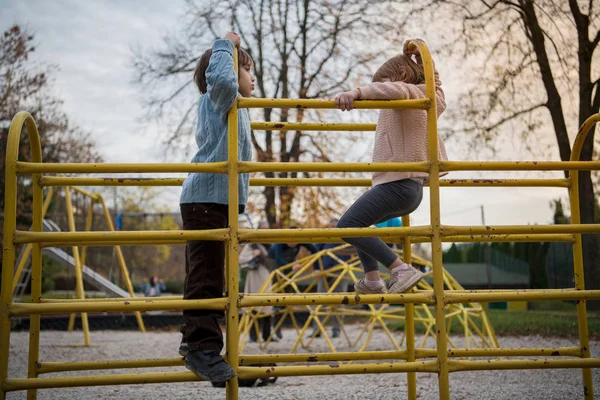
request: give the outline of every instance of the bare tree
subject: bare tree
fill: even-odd
[[[497,137],[511,131],[536,154],[546,153],[543,131],[551,126],[554,131],[556,147],[562,161],[568,161],[571,155],[571,141],[581,124],[591,115],[600,111],[600,74],[597,49],[600,43],[600,8],[595,0],[467,0],[458,2],[450,0],[405,1],[407,21],[418,19],[421,23],[434,21],[440,26],[455,28],[446,38],[448,55],[464,60],[464,70],[468,72],[464,91],[452,117],[454,132],[466,133],[476,146],[495,146]],[[584,235],[584,255],[587,286],[596,289],[600,287],[600,252],[592,235]],[[600,218],[594,211],[597,206],[590,172],[580,172],[580,202],[582,223],[592,223]],[[591,160],[594,152],[594,132],[587,136],[580,160]]]
[[[62,110],[62,101],[51,94],[52,73],[56,70],[55,66],[37,63],[31,60],[32,54],[35,50],[33,34],[17,25],[14,25],[0,35],[0,208],[3,212],[4,206],[6,146],[10,122],[18,111],[28,111],[36,121],[41,139],[43,160],[47,162],[95,162],[101,160],[88,134],[71,125],[66,115]],[[19,183],[17,209],[17,222],[21,228],[28,228],[31,223],[32,199],[30,177],[19,177]],[[19,160],[30,161],[29,143],[27,135],[22,135],[19,152]]]
[[[185,143],[192,134],[195,121],[195,102],[190,100],[190,92],[197,101],[197,92],[191,88],[191,76],[197,59],[215,38],[222,37],[226,29],[239,32],[243,41],[242,45],[254,58],[258,97],[288,98],[322,98],[349,87],[369,71],[365,64],[380,55],[376,50],[399,44],[393,40],[380,40],[395,38],[398,32],[393,1],[369,0],[334,0],[328,1],[306,0],[188,0],[181,32],[166,37],[163,48],[154,51],[134,50],[133,66],[137,73],[136,81],[145,90],[149,114],[174,126],[167,141],[172,145]],[[331,161],[348,155],[348,147],[340,146],[340,138],[330,133],[296,131],[292,132],[252,132],[252,140],[259,161],[295,162],[300,161]],[[299,192],[295,187],[266,187],[262,192],[263,203],[259,201],[271,226],[278,224],[285,227],[290,224],[292,205],[300,206],[307,219],[313,221],[340,210],[340,202],[333,188],[300,189],[302,201],[293,203]],[[316,118],[321,114],[300,108],[292,110],[268,109],[263,110],[259,118],[265,121],[300,122]],[[297,173],[266,173],[265,177],[298,177]],[[351,145],[356,136],[346,135]],[[324,174],[304,174],[301,176],[324,176]],[[368,43],[360,40],[369,37]],[[320,205],[314,207],[320,197]],[[173,90],[165,90],[165,85]]]

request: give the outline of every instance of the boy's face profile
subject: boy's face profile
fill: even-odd
[[[254,88],[254,78],[251,72],[252,65],[240,65],[239,70],[239,76],[238,80],[239,90],[240,94],[244,97],[250,97]]]

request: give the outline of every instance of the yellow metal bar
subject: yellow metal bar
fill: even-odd
[[[600,233],[600,224],[568,224],[563,225],[515,225],[479,226],[442,226],[443,236],[458,235],[481,235],[494,234],[498,235],[505,234],[529,234],[533,233],[550,234],[564,234],[587,233],[597,234]]]
[[[93,200],[95,200],[100,196],[97,194],[91,193],[91,192],[82,188],[75,186],[71,186],[70,188],[74,191],[79,193]]]
[[[123,254],[120,246],[115,246],[115,250],[120,267],[121,271],[121,275],[125,278],[126,287],[131,297],[135,297],[135,295],[133,287]],[[99,196],[99,201],[102,206],[108,228],[110,231],[115,232],[115,230],[110,214],[106,205],[103,197]],[[139,327],[142,332],[146,331],[142,317],[139,311],[135,311],[136,319]]]
[[[134,297],[125,299],[120,297],[118,298],[105,298],[99,297],[97,298],[75,299],[66,299],[44,298],[40,298],[40,303],[70,303],[74,302],[79,303],[107,302],[115,302],[120,303],[125,301],[130,302],[138,302],[155,301],[158,299],[155,297]],[[160,301],[182,300],[183,296],[160,296]]]
[[[314,131],[376,131],[376,123],[305,123],[283,122],[251,122],[251,129],[256,130],[273,130],[284,131],[291,130]]]
[[[223,229],[205,230],[193,231],[189,230],[145,231],[106,231],[84,232],[42,232],[16,231],[14,235],[15,237],[14,243],[34,243],[53,244],[57,243],[86,244],[89,246],[91,241],[97,244],[112,245],[119,244],[122,242],[136,242],[140,245],[145,244],[147,240],[156,243],[168,243],[172,241],[199,240],[226,240],[228,236],[228,229]]]
[[[263,98],[239,98],[237,106],[240,108],[300,108],[323,109],[336,109],[335,100],[305,99],[285,99]],[[354,102],[354,108],[359,109],[428,109],[430,102],[428,99],[421,99],[417,100],[360,100]]]
[[[230,305],[226,311],[226,355],[227,361],[234,370],[238,372],[239,337],[239,311],[237,302],[239,293],[239,272],[238,268],[239,252],[239,239],[238,235],[239,225],[239,200],[238,142],[238,101],[234,102],[228,113],[228,161],[227,165],[228,183],[228,213],[229,237],[226,243],[227,251],[225,275],[226,281],[226,290]],[[235,377],[229,380],[226,385],[226,399],[231,400],[237,400],[239,390],[237,373]],[[234,50],[234,70],[238,75],[238,52]]]
[[[569,179],[446,179],[444,180],[440,180],[440,186],[443,187],[560,187],[569,188]]]
[[[589,342],[588,325],[586,305],[586,300],[578,302],[577,306],[578,320],[578,331],[582,357],[587,358],[591,357]],[[576,234],[573,250],[575,284],[576,290],[585,290],[585,285],[583,259],[582,238],[581,234]],[[571,224],[581,224],[579,189],[579,175],[577,171],[570,171],[569,175],[571,182],[569,190],[571,213]],[[580,159],[582,147],[589,132],[594,125],[600,121],[600,114],[595,114],[584,122],[580,129],[573,145],[573,149],[571,155],[571,161],[576,161]],[[593,399],[594,395],[592,373],[591,369],[582,369],[584,389],[584,395],[586,399]]]
[[[501,370],[524,369],[551,369],[574,368],[600,368],[600,358],[587,358],[585,359],[539,359],[533,360],[529,359],[521,360],[479,360],[475,361],[469,360],[450,360],[449,365],[451,372],[486,370]]]
[[[414,304],[405,304],[405,328],[407,359],[408,362],[414,362],[416,358],[415,353],[415,347]],[[407,387],[409,400],[416,400],[417,396],[416,373],[410,371],[407,375]],[[412,264],[412,253],[410,237],[405,236],[403,239],[403,261],[408,264]],[[405,228],[410,226],[410,217],[407,215],[402,217],[402,224]]]
[[[117,369],[142,368],[152,368],[163,367],[184,366],[183,358],[179,357],[177,358],[149,359],[133,360],[114,360],[96,361],[74,362],[45,362],[39,363],[38,372],[40,374],[61,372],[70,371],[96,370]]]
[[[308,304],[312,305],[339,304],[382,304],[386,303],[393,304],[419,303],[432,304],[435,302],[431,291],[419,291],[415,293],[394,294],[374,295],[376,294],[359,295],[355,293],[315,294],[293,294],[285,293],[259,296],[251,294],[241,297],[239,301],[240,307],[254,307],[274,305],[275,304],[284,306],[297,305],[304,305]]]
[[[78,185],[93,186],[162,186],[181,186],[185,180],[185,178],[117,178],[102,178],[80,177],[57,177],[48,176],[40,178],[40,182],[43,187],[63,186],[74,186]]]
[[[90,197],[90,201],[89,208],[87,213],[86,220],[85,231],[87,232],[91,231],[93,219],[93,214],[94,200],[95,199]],[[86,265],[87,247],[88,246],[82,246],[81,251],[81,261],[82,265]]]
[[[78,185],[99,186],[181,186],[186,178],[97,178],[65,177],[41,177],[40,182],[43,187],[62,186],[74,186]],[[569,184],[569,179],[455,179],[449,180],[440,180],[440,187],[563,187],[567,188]],[[358,186],[368,187],[372,185],[371,178],[250,178],[250,186],[328,186],[335,187]]]
[[[446,297],[446,304],[481,302],[510,301],[523,301],[546,300],[573,300],[600,299],[600,290],[569,290],[561,291],[560,289],[555,291],[547,290],[531,290],[501,291],[494,293],[479,293],[476,291],[465,293],[453,293],[447,292]]]
[[[36,378],[38,375],[37,368],[37,364],[39,360],[40,329],[41,322],[39,315],[30,317],[29,351],[28,364],[28,378]],[[31,303],[38,303],[41,296],[42,288],[42,247],[38,244],[33,244],[31,258]],[[42,232],[43,228],[42,223],[44,211],[43,206],[43,190],[39,183],[40,174],[34,174],[32,178],[32,192],[33,202],[32,209],[33,213],[32,224],[32,231]],[[26,397],[30,400],[35,400],[37,397],[37,390],[29,390]]]
[[[379,351],[322,353],[268,354],[239,354],[239,364],[274,363],[310,363],[336,361],[400,360],[408,359],[408,350],[400,351]],[[38,365],[38,374],[72,371],[141,368],[149,368],[183,366],[183,358],[173,358],[130,360],[113,360],[74,362],[43,362]],[[449,357],[476,357],[539,356],[562,357],[567,356],[576,357],[580,356],[580,347],[564,347],[562,348],[533,348],[529,349],[515,348],[453,349],[448,350]],[[428,358],[435,357],[437,353],[436,349],[415,348],[417,358]]]
[[[202,381],[194,372],[153,372],[151,373],[121,374],[108,375],[59,377],[51,378],[17,379],[7,379],[4,386],[4,390],[8,392],[29,389],[60,388],[87,386],[102,386],[155,383],[168,383],[181,382]]]
[[[241,241],[256,239],[262,240],[266,239],[275,238],[288,240],[297,237],[328,238],[327,237],[335,238],[350,237],[381,237],[385,238],[390,236],[431,235],[431,228],[428,226],[417,226],[413,227],[387,228],[326,228],[320,229],[316,228],[298,229],[271,229],[267,230],[257,229],[239,229],[239,237]]]
[[[226,173],[226,162],[204,163],[121,163],[105,163],[101,164],[87,163],[44,163],[42,167],[34,162],[17,162],[16,169],[18,175],[27,175],[37,173],[132,173],[184,173],[201,172]]]
[[[78,247],[74,246],[72,248],[74,263],[74,267],[76,279],[76,297],[79,299],[84,299],[84,291],[82,274],[83,269],[79,255],[79,251]],[[65,196],[69,229],[72,232],[76,232],[74,218],[70,187],[65,187]],[[82,327],[84,335],[84,343],[86,347],[91,345],[89,333],[89,326],[86,312],[81,314]]]
[[[428,150],[430,162],[429,174],[430,194],[430,216],[432,232],[432,261],[434,294],[435,300],[436,344],[438,352],[437,359],[439,369],[438,378],[440,400],[449,400],[449,376],[448,359],[446,350],[447,344],[447,338],[445,314],[445,304],[442,259],[442,230],[440,212],[440,193],[439,180],[440,166],[437,127],[437,113],[436,90],[434,80],[434,65],[428,47],[422,40],[411,41],[409,46],[418,48],[422,58],[425,75],[426,93],[427,98],[431,100],[430,106],[427,110]]]
[[[491,161],[487,162],[473,161],[440,161],[440,171],[452,171],[552,171],[575,170],[600,170],[600,161]]]
[[[13,303],[9,308],[11,316],[20,316],[32,314],[63,314],[73,312],[102,312],[145,311],[168,310],[184,310],[198,308],[224,310],[229,300],[225,298],[218,298],[216,299],[188,300],[175,300],[163,301],[159,300],[129,301],[124,299],[120,302],[112,301],[104,302],[100,301],[94,302],[83,302],[45,303],[34,304],[28,303]]]
[[[2,270],[2,280],[0,294],[0,400],[4,400],[6,396],[6,390],[5,385],[8,374],[8,363],[11,325],[10,316],[10,305],[12,301],[15,258],[15,244],[13,238],[16,227],[17,205],[17,175],[16,171],[19,153],[20,138],[24,125],[28,134],[32,163],[42,164],[42,154],[39,134],[35,123],[31,115],[25,112],[19,112],[13,119],[10,125],[6,145],[5,170],[5,181],[4,226]],[[36,270],[39,265],[39,247],[33,249],[36,259]],[[38,189],[36,185],[34,194],[39,202],[35,204],[36,208],[41,206]],[[36,223],[40,223],[38,211],[34,215]]]
[[[239,173],[260,172],[427,172],[429,168],[429,162],[403,162],[369,163],[339,163],[317,162],[306,163],[286,162],[239,162]]]

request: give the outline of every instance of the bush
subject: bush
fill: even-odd
[[[165,292],[177,294],[183,294],[184,285],[184,281],[182,280],[169,280],[165,281],[165,283],[166,288]]]

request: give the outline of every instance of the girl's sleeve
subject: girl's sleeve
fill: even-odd
[[[238,88],[237,76],[234,70],[233,52],[235,48],[233,44],[230,40],[216,40],[213,45],[212,52],[206,72],[207,93],[214,105],[214,110],[219,116],[224,117],[232,106],[237,96]]]

